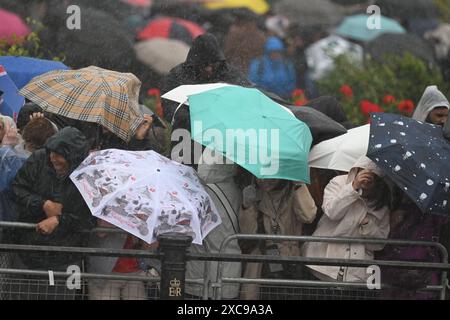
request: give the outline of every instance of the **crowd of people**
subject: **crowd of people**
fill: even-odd
[[[222,241],[228,236],[241,233],[298,236],[339,237],[438,241],[450,248],[450,225],[445,217],[423,213],[404,191],[398,188],[375,163],[365,156],[361,157],[348,172],[311,168],[311,184],[278,179],[260,179],[236,164],[205,164],[195,158],[196,153],[192,152],[191,166],[196,170],[220,215],[222,223],[208,234],[202,245],[192,244],[190,250],[197,253],[219,252]],[[157,250],[157,244],[150,245],[130,234],[93,233],[89,238],[80,233],[97,227],[115,227],[102,220],[94,218],[80,193],[69,176],[91,152],[111,148],[136,151],[161,150],[163,136],[171,130],[182,129],[191,131],[190,110],[187,104],[182,105],[162,99],[163,119],[142,114],[143,121],[132,133],[132,137],[127,143],[102,125],[66,118],[43,110],[37,103],[29,101],[22,107],[15,121],[4,115],[0,117],[0,220],[37,224],[35,229],[11,230],[1,232],[2,242],[29,245]],[[331,97],[314,96],[315,88],[305,63],[298,65],[298,50],[304,50],[304,44],[295,46],[294,38],[286,38],[291,30],[282,20],[268,20],[263,29],[254,15],[239,15],[222,43],[211,33],[205,33],[195,38],[185,60],[173,68],[162,79],[160,88],[163,94],[181,85],[215,83],[220,82],[259,89],[274,101],[287,104],[293,90],[300,86],[310,87],[311,100],[309,105],[347,128],[352,127],[338,101]],[[257,254],[319,258],[439,262],[441,258],[436,250],[427,248],[317,242],[301,243],[294,241],[235,241],[230,243],[225,252],[232,254]],[[222,276],[235,278],[301,279],[306,280],[365,283],[369,276],[365,268],[265,263],[226,262]],[[439,284],[438,272],[388,269],[382,271],[382,281],[393,286],[378,293],[383,298],[396,299],[403,298],[436,299],[435,293],[420,292],[425,286]],[[158,276],[161,269],[158,261],[119,257],[91,257],[85,261],[87,273]],[[450,135],[448,116],[450,102],[437,86],[430,84],[424,91],[412,117],[417,121],[444,127],[444,135]],[[69,265],[81,265],[84,257],[78,255],[43,252],[14,254],[7,267],[20,269],[66,271]],[[145,283],[140,281],[88,280],[89,299],[148,299]],[[224,299],[248,299],[275,298],[264,287],[254,284],[226,284],[222,293]],[[64,286],[57,286],[44,292],[29,285],[37,277],[27,275],[29,283],[22,282],[13,291],[16,299],[70,296]],[[186,279],[204,279],[205,263],[201,261],[188,261]],[[200,287],[186,284],[186,295],[197,299],[203,295]],[[208,278],[212,282],[217,281],[217,262],[209,266]],[[163,134],[154,134],[155,120],[166,123]],[[294,294],[281,292],[284,298],[300,298]],[[210,299],[214,290],[210,287]]]

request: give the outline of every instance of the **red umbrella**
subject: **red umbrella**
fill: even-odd
[[[0,9],[0,40],[5,40],[10,44],[16,43],[19,39],[28,35],[31,31],[21,18],[17,15],[8,11]]]
[[[139,32],[138,37],[139,40],[148,40],[154,38],[168,38],[173,39],[180,40],[190,45],[194,39],[200,35],[204,34],[206,31],[195,23],[184,19],[177,18],[161,17],[163,18],[158,18],[151,21],[149,23],[143,30]]]

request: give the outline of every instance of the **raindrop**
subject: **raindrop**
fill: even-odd
[[[395,139],[393,139],[389,141],[393,144],[394,144],[398,141]]]
[[[427,180],[427,185],[432,186],[434,183],[434,181],[430,179]]]
[[[421,162],[420,167],[423,169],[427,168],[426,167],[426,165],[422,163]]]
[[[378,126],[383,127],[385,126],[385,123],[382,123],[378,124]]]
[[[444,191],[447,192],[448,192],[448,191],[450,187],[450,183],[446,182],[444,187]]]
[[[406,187],[404,187],[404,190],[407,191],[409,189]]]
[[[382,144],[379,144],[375,145],[375,148],[381,148],[382,146]]]
[[[443,203],[443,207],[446,207],[447,205],[447,200],[444,200]]]
[[[420,195],[420,196],[419,200],[422,201],[423,201],[427,198],[427,194],[423,193]]]
[[[403,132],[400,132],[401,137],[402,136],[403,136],[407,135]]]
[[[394,169],[395,172],[397,172],[401,170],[401,167],[398,165],[396,165]]]
[[[379,158],[375,158],[375,161],[378,162],[379,162]]]
[[[405,125],[404,124],[404,122],[400,121],[396,121],[393,123],[401,126]]]

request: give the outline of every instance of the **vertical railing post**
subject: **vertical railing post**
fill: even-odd
[[[160,294],[160,298],[164,300],[180,300],[184,299],[186,264],[186,253],[192,242],[192,238],[189,236],[173,233],[169,233],[158,236],[159,248],[161,255],[161,273]]]

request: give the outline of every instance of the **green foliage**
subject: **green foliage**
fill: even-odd
[[[442,22],[446,23],[450,23],[450,0],[434,0],[435,5],[438,7],[440,14],[440,15]]]
[[[426,87],[430,85],[437,85],[442,92],[447,96],[450,92],[439,69],[431,66],[409,54],[402,56],[390,56],[385,58],[386,63],[380,63],[368,58],[362,67],[349,61],[345,56],[336,57],[334,70],[318,82],[321,95],[331,95],[340,96],[345,111],[352,122],[357,125],[367,122],[368,116],[363,112],[362,101],[368,101],[375,105],[375,109],[380,107],[386,112],[410,115],[411,110],[405,111],[400,103],[411,99],[415,106],[419,101]],[[353,91],[351,95],[342,93],[342,88],[345,84]],[[395,96],[395,101],[386,102],[386,96]]]

